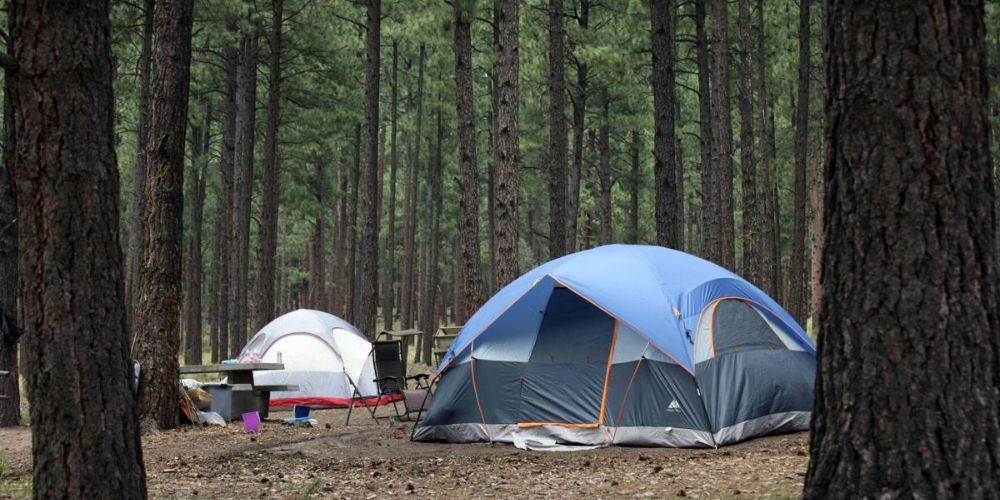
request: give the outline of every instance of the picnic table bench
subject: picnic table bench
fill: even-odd
[[[433,353],[435,361],[435,364],[439,364],[444,356],[448,351],[452,342],[456,339],[463,326],[446,326],[440,328],[439,333],[434,336],[433,340],[434,344]]]
[[[299,390],[298,385],[255,385],[253,375],[254,371],[283,370],[285,366],[281,363],[224,363],[220,364],[182,366],[179,370],[180,374],[218,373],[226,375],[228,385],[232,387],[231,416],[235,419],[240,417],[242,413],[257,410],[262,418],[267,418],[269,408],[270,392],[295,391]]]

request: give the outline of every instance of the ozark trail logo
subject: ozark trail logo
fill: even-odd
[[[679,402],[675,399],[671,401],[672,402],[668,405],[667,410],[669,412],[680,412],[681,410],[681,406]]]

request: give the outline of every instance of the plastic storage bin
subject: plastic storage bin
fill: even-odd
[[[232,396],[233,388],[231,385],[223,383],[217,383],[213,384],[205,384],[201,387],[208,392],[212,397],[212,402],[209,411],[217,413],[227,422],[231,420]]]

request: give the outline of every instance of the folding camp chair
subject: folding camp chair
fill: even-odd
[[[418,414],[430,404],[431,392],[426,373],[407,377],[401,361],[401,341],[373,341],[374,382],[377,388],[376,403],[365,406],[373,419],[392,418],[392,416],[376,416],[377,409],[386,398],[392,403],[396,419],[411,421],[411,415]],[[354,393],[349,409],[345,426],[349,424],[355,401],[367,401],[356,385],[352,382]],[[406,383],[412,380],[414,388],[408,389]],[[400,412],[399,402],[403,402],[403,411]]]

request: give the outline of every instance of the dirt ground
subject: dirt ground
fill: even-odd
[[[694,498],[790,498],[799,496],[807,463],[808,433],[769,437],[715,450],[612,447],[590,451],[556,452],[523,451],[508,445],[410,443],[410,424],[374,423],[365,413],[355,411],[350,427],[344,427],[345,410],[322,410],[312,412],[320,424],[314,428],[285,427],[275,420],[289,415],[282,412],[273,413],[260,434],[247,434],[238,421],[224,428],[186,428],[144,436],[143,442],[150,497],[269,498],[336,498],[369,499],[408,495],[418,498],[547,498],[689,497]],[[0,429],[0,498],[30,495],[30,428]]]

